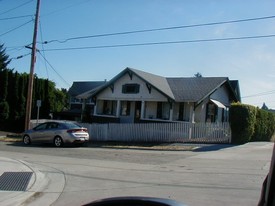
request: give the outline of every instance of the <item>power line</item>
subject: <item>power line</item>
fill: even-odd
[[[9,51],[15,51],[13,50],[19,51],[25,48],[25,46],[15,46],[11,47],[6,47],[6,51],[9,52],[7,51],[11,52]]]
[[[31,54],[32,53],[26,53],[28,54],[21,55],[16,57],[10,58],[10,60],[19,59],[20,59]]]
[[[243,97],[241,98],[246,98],[255,97],[267,95],[275,94],[275,90],[270,90],[272,91],[268,91],[255,94],[249,95]]]
[[[70,87],[72,85],[68,83],[57,71],[50,63],[42,54],[38,49],[38,52],[47,63],[54,72],[58,75],[61,80],[63,80],[63,81],[66,85]]]
[[[140,30],[127,31],[121,32],[110,33],[91,35],[75,37],[68,38],[64,40],[52,40],[43,42],[41,43],[48,44],[53,42],[64,43],[65,43],[72,40],[76,40],[83,39],[101,37],[112,36],[123,35],[139,33],[151,32],[158,31],[170,30],[179,29],[190,28],[195,27],[210,26],[223,24],[238,23],[251,21],[255,21],[269,19],[274,19],[275,17],[275,15],[271,15],[273,16],[268,16],[253,18],[243,19],[226,21],[214,22],[197,24],[187,25],[176,26],[170,27],[157,28]]]
[[[122,44],[108,45],[94,46],[74,47],[64,48],[60,48],[46,49],[43,51],[57,51],[76,50],[94,49],[111,48],[126,47],[145,46],[159,45],[178,44],[192,43],[209,42],[225,41],[240,40],[255,39],[264,38],[271,38],[275,37],[275,33],[270,35],[250,36],[237,37],[221,38],[206,39],[188,40],[173,41],[155,42],[142,43]]]
[[[43,41],[43,37],[42,30],[41,22],[39,22],[40,31],[40,35],[41,41]],[[45,66],[48,79],[49,79],[48,68],[45,60]],[[44,57],[46,57],[44,49],[44,45],[42,43],[42,48]]]
[[[74,7],[87,2],[92,0],[85,0],[81,2],[77,1],[79,2],[75,3],[70,5],[66,7],[59,9],[56,10],[45,14],[40,17],[44,17],[52,14],[57,13],[61,11],[66,10],[66,9]]]
[[[16,16],[12,17],[2,18],[0,19],[1,21],[6,20],[10,20],[17,19],[21,18],[32,17],[32,15],[24,15],[20,16]]]
[[[1,34],[0,33],[0,37],[5,35],[9,33],[22,27],[33,21],[34,20],[29,20],[31,21],[28,21],[12,29],[8,30],[8,31]]]
[[[5,14],[16,9],[26,5],[34,0],[30,0],[22,4],[20,4],[20,5],[10,9],[1,13],[0,14],[1,15]]]

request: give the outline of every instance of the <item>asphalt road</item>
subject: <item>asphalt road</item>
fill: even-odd
[[[149,196],[166,198],[170,198],[189,205],[257,205],[260,195],[262,183],[268,171],[273,145],[272,143],[254,143],[238,146],[222,147],[212,146],[194,151],[156,151],[140,150],[118,149],[109,149],[82,147],[73,147],[57,148],[47,145],[37,145],[25,146],[20,143],[10,143],[0,142],[0,156],[21,160],[39,168],[40,172],[47,174],[58,174],[57,179],[52,184],[58,189],[44,192],[56,193],[57,197],[53,205],[57,206],[66,205],[80,205],[97,199],[116,196]],[[44,195],[42,191],[40,195]]]

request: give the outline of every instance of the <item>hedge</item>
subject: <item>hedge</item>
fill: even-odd
[[[257,111],[256,107],[249,105],[238,103],[233,103],[230,108],[229,113],[230,122],[232,133],[232,143],[235,144],[242,144],[250,141],[255,130],[256,119],[256,115]]]
[[[273,135],[274,135],[275,129],[275,114],[272,113],[265,110],[259,109],[258,108],[257,115],[257,122],[255,128],[255,132],[252,138],[252,141],[269,141],[271,140]]]
[[[232,133],[232,143],[236,144],[240,144],[245,143],[251,141],[270,141],[275,132],[275,114],[265,110],[254,107],[254,106],[237,103],[232,104],[229,112],[230,122]]]

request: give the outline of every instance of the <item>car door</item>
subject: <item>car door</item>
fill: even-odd
[[[33,129],[33,133],[31,134],[32,138],[32,142],[43,142],[43,140],[45,137],[47,129],[47,123],[44,123],[39,125]]]
[[[41,138],[41,141],[47,143],[52,143],[56,133],[56,131],[58,127],[58,123],[54,122],[48,122],[46,128],[43,132],[43,134]]]

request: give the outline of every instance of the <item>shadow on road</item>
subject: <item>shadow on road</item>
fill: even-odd
[[[31,147],[42,148],[56,148],[53,144],[47,143],[38,143],[27,145],[26,145],[22,142],[8,142],[10,143],[6,144],[7,146],[20,147],[33,148]],[[63,148],[74,148],[83,147],[82,145],[74,144],[66,144],[61,147]]]
[[[237,146],[238,145],[228,144],[212,144],[210,145],[205,145],[193,150],[193,152],[204,152],[215,151],[219,150],[233,147]]]

